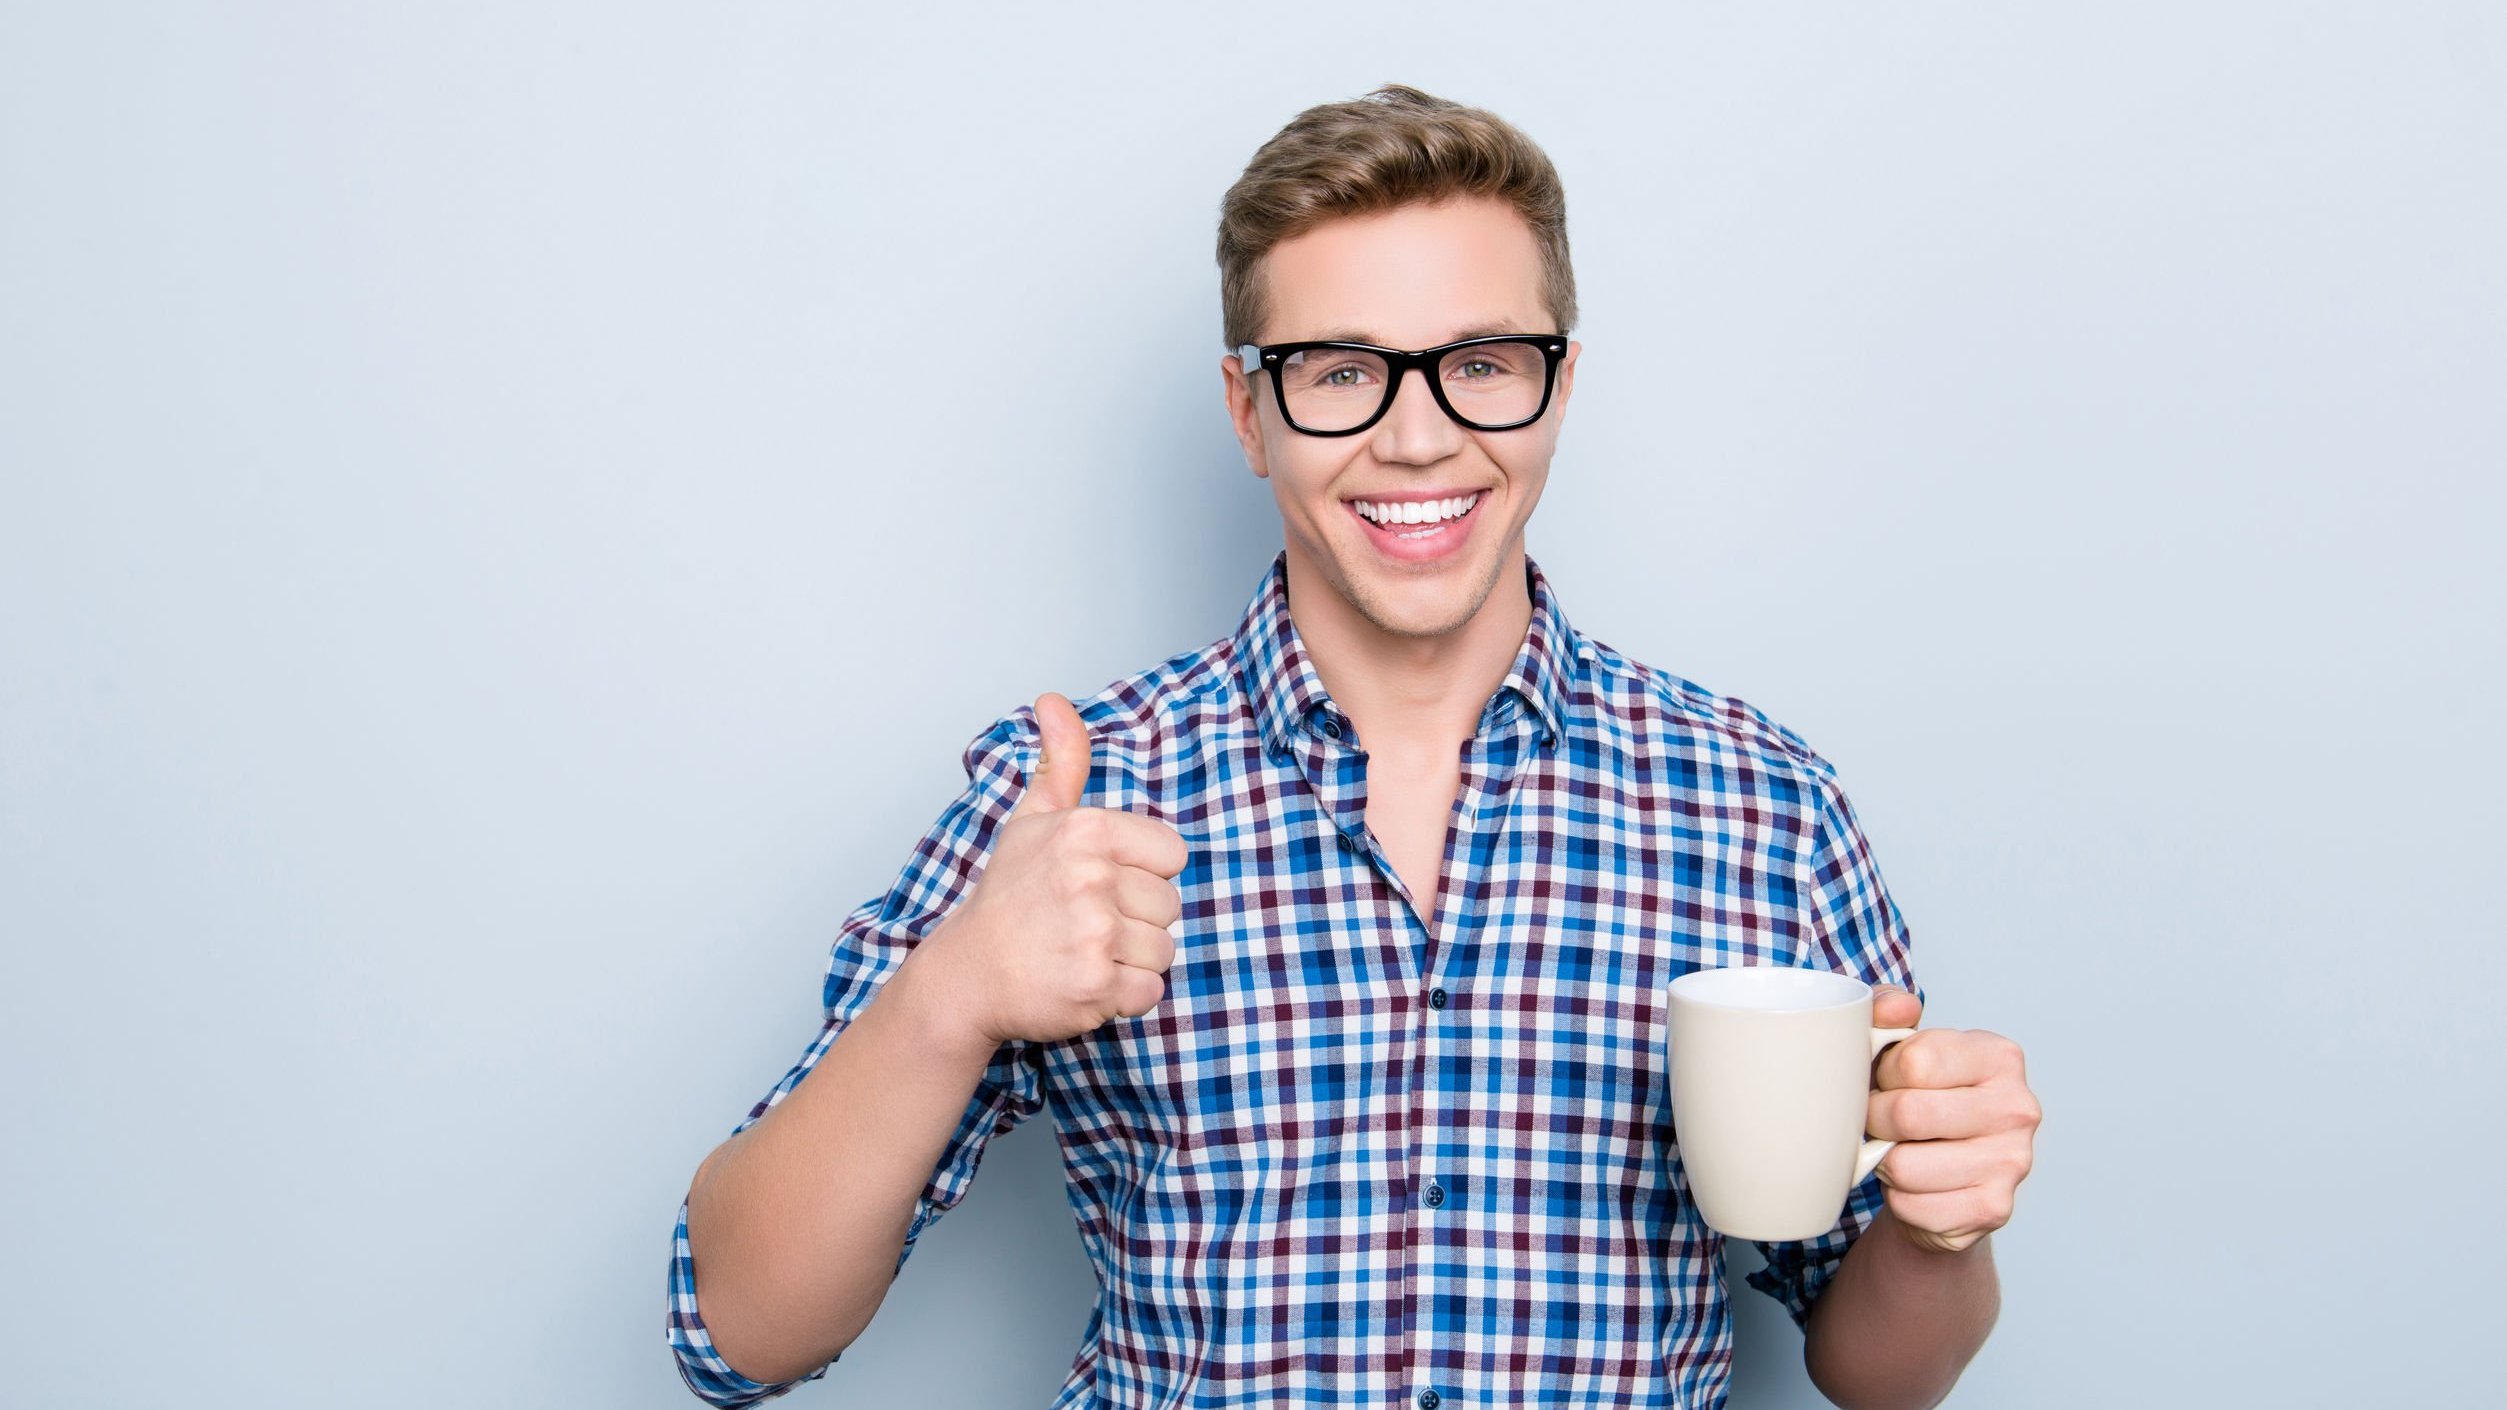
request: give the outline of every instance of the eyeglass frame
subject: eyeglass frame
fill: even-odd
[[[1409,370],[1419,369],[1434,401],[1454,423],[1475,431],[1500,431],[1520,428],[1541,420],[1554,393],[1558,367],[1567,349],[1567,333],[1503,334],[1480,336],[1413,352],[1350,341],[1314,340],[1263,345],[1243,344],[1237,348],[1240,370],[1249,377],[1258,370],[1269,370],[1277,404],[1288,427],[1302,434],[1327,437],[1354,435],[1369,429],[1388,413]],[[1358,424],[1339,430],[1315,430],[1298,424],[1289,410],[1277,365],[1290,353],[1327,348],[1368,352],[1384,357],[1388,369],[1387,392],[1374,413]],[[1436,375],[1437,362],[1445,355],[1461,348],[1494,343],[1533,344],[1545,357],[1545,378],[1540,403],[1530,415],[1515,421],[1495,425],[1476,423],[1462,417],[1445,395]]]

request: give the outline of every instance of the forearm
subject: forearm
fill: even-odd
[[[916,1202],[977,1086],[995,1046],[956,1021],[948,974],[927,960],[934,935],[907,957],[801,1081],[765,1114],[706,1158],[691,1185],[688,1215],[689,1247],[698,1271],[699,1307],[718,1354],[741,1374],[763,1383],[803,1376],[841,1352],[870,1321],[890,1286]]]
[[[1983,1343],[1999,1314],[1999,1287],[1988,1235],[1956,1254],[1918,1246],[1885,1207],[1855,1243],[1812,1309],[1806,1333],[1805,1359],[1810,1378],[1828,1399],[1847,1410],[1923,1410],[1941,1402]]]

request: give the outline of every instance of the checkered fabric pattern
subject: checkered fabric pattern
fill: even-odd
[[[1233,634],[1079,701],[1096,752],[1083,804],[1155,814],[1189,843],[1177,953],[1156,1009],[1062,1042],[1008,1042],[995,1055],[922,1195],[898,1261],[966,1193],[988,1140],[1049,1106],[1080,1237],[1102,1289],[1053,1410],[1081,1407],[1484,1406],[1719,1407],[1726,1397],[1732,1328],[1720,1241],[1690,1204],[1668,1101],[1665,986],[1690,969],[1752,962],[1826,968],[1913,989],[1907,932],[1830,764],[1755,707],[1634,661],[1571,628],[1537,562],[1524,560],[1534,613],[1516,660],[1464,750],[1431,925],[1366,824],[1367,756],[1350,720],[1324,689],[1289,617],[1286,554],[1276,557]],[[1022,706],[969,743],[966,787],[919,844],[892,888],[843,922],[825,976],[825,1027],[736,1131],[794,1089],[920,938],[969,893],[1039,751],[1033,706]],[[826,1374],[761,1385],[716,1356],[701,1316],[682,1203],[669,1279],[668,1341],[692,1390],[716,1407],[748,1406]],[[1823,1237],[1760,1245],[1768,1266],[1749,1278],[1799,1322],[1882,1201],[1870,1178]]]

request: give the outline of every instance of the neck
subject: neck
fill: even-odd
[[[1530,630],[1531,602],[1520,538],[1501,559],[1494,584],[1474,614],[1455,630],[1434,636],[1399,634],[1380,627],[1322,581],[1320,573],[1289,544],[1290,615],[1316,673],[1332,697],[1351,718],[1360,741],[1372,756],[1446,751],[1473,737],[1485,706],[1509,672]]]

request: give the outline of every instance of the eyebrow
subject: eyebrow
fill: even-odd
[[[1481,337],[1520,333],[1526,331],[1515,326],[1512,320],[1501,319],[1457,331],[1434,346]],[[1391,346],[1386,339],[1365,330],[1343,328],[1326,331],[1315,336],[1314,341],[1360,342],[1381,346]]]

